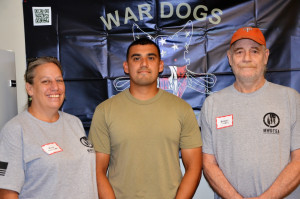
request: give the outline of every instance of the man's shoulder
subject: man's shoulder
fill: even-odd
[[[128,89],[123,91],[122,91],[114,95],[113,95],[109,98],[100,103],[100,104],[105,103],[110,103],[114,102],[114,101],[124,97],[126,94],[127,91],[128,93]]]
[[[99,109],[103,109],[105,107],[109,107],[113,105],[111,104],[113,104],[120,101],[121,99],[121,102],[124,98],[126,94],[127,90],[123,90],[125,91],[120,92],[115,95],[114,95],[98,104],[96,108],[96,110]]]
[[[165,90],[161,89],[160,90],[159,88],[160,92],[162,92],[165,97],[167,97],[177,99],[177,98],[182,99],[177,96]]]
[[[279,97],[280,96],[285,99],[287,100],[291,100],[297,102],[299,99],[300,101],[300,93],[296,90],[293,88],[278,84],[269,82],[269,86],[268,89],[270,93]]]
[[[275,83],[269,82],[270,88],[273,89],[280,91],[284,91],[296,94],[299,94],[299,92],[293,88],[286,86]]]

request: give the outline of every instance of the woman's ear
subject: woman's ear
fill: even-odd
[[[33,86],[27,82],[26,81],[25,87],[28,95],[31,96],[33,95]]]

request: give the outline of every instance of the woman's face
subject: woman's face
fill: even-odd
[[[35,69],[34,74],[33,84],[26,83],[26,88],[27,92],[32,98],[31,108],[40,111],[49,111],[58,110],[61,106],[64,100],[65,96],[65,86],[61,72],[57,65],[53,63],[46,63],[39,66]]]

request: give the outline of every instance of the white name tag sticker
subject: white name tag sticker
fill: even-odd
[[[216,120],[216,125],[217,129],[220,129],[228,127],[233,126],[233,115],[228,115],[226,116],[217,117]]]
[[[57,153],[63,151],[57,144],[58,143],[53,142],[55,143],[51,143],[43,145],[42,148],[47,154],[51,155],[55,153]]]

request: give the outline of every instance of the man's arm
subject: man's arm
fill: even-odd
[[[18,193],[14,191],[4,189],[0,189],[0,199],[18,199]]]
[[[203,167],[204,175],[209,183],[211,185],[215,192],[217,192],[222,198],[227,199],[241,199],[243,198],[234,188],[229,182],[226,178],[221,170],[218,165],[214,155],[203,153]]]
[[[96,169],[97,183],[99,199],[114,199],[116,198],[113,190],[111,185],[110,184],[106,175],[108,166],[109,164],[110,156],[111,155],[107,154],[96,152]]]
[[[201,178],[202,166],[202,147],[197,147],[199,148],[187,149],[181,149],[182,160],[185,168],[185,173],[183,177],[180,185],[177,191],[176,198],[177,199],[188,199],[192,198],[197,188]]]
[[[262,195],[257,198],[261,199],[278,199],[283,198],[290,194],[293,190],[297,188],[297,187],[300,183],[300,149],[298,149],[292,152],[291,153],[291,160],[289,164],[287,165],[274,182]]]

